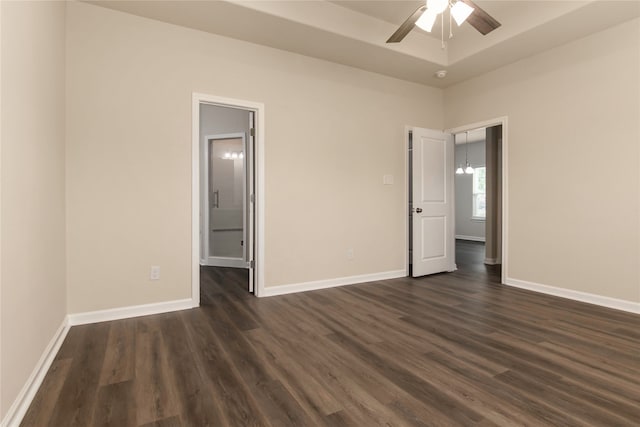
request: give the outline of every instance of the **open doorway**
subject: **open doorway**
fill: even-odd
[[[201,265],[226,267],[247,268],[251,259],[252,249],[246,242],[252,230],[250,219],[253,215],[249,210],[251,206],[250,198],[252,183],[250,178],[252,167],[252,155],[246,154],[250,151],[246,132],[204,135],[201,156],[203,160],[201,186],[201,213],[202,217],[201,250]],[[207,111],[209,107],[218,109],[223,107],[202,105],[201,121],[207,123]],[[241,114],[245,111],[236,110]]]
[[[192,297],[195,306],[200,305],[201,299],[207,300],[226,293],[260,294],[263,268],[260,262],[262,252],[263,220],[261,195],[263,167],[261,127],[264,107],[260,104],[243,101],[226,99],[199,94],[193,94],[193,174]]]
[[[407,253],[407,274],[416,277],[437,272],[444,272],[474,265],[476,271],[486,271],[499,282],[504,282],[507,267],[506,256],[507,235],[505,226],[507,217],[506,188],[506,131],[507,117],[445,131],[440,131],[410,127],[406,127],[407,169]],[[465,168],[469,186],[468,197],[465,202],[468,208],[467,220],[475,220],[483,232],[473,237],[472,232],[464,235],[456,221],[455,212],[459,197],[456,171],[464,173]],[[479,161],[475,164],[466,152],[462,162],[455,152],[454,135],[459,143],[473,142],[469,135],[475,132],[482,136],[483,144]],[[416,262],[423,263],[433,261],[442,262],[439,268],[431,272],[422,273],[416,267]],[[474,165],[477,169],[474,182],[473,173]],[[462,144],[462,150],[469,149]]]
[[[252,198],[254,189],[253,146],[254,112],[245,109],[200,102],[200,175],[200,210],[200,237],[201,295],[209,295],[205,286],[234,286],[253,292],[253,282],[250,278],[251,262],[253,261],[254,217]],[[236,280],[217,280],[221,276],[227,276],[231,271]]]
[[[502,125],[467,130],[454,135],[455,145],[455,197],[456,263],[459,268],[481,271],[493,265],[492,270],[499,270],[502,259],[501,231],[502,227]]]

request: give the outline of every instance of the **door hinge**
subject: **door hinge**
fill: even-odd
[[[255,203],[255,196],[256,195],[252,194],[250,196],[250,203]]]
[[[251,128],[250,131],[250,136],[254,137],[255,135],[255,128]]]
[[[252,259],[249,263],[249,267],[253,269],[254,267],[255,269],[255,261],[253,260]]]

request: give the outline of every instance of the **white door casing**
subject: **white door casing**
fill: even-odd
[[[245,168],[246,176],[245,182],[247,187],[245,191],[246,198],[245,201],[245,210],[246,214],[245,221],[245,257],[249,270],[249,276],[248,291],[254,294],[254,256],[255,252],[254,245],[255,219],[254,215],[255,203],[255,184],[254,169],[255,162],[254,158],[255,136],[255,113],[250,110],[249,119],[249,133],[247,142],[245,144],[245,161],[249,161]]]
[[[201,189],[200,182],[201,178],[200,129],[200,104],[204,103],[228,107],[245,109],[253,112],[254,120],[253,151],[254,166],[253,193],[254,219],[252,223],[254,228],[253,239],[253,267],[250,271],[252,275],[255,295],[259,297],[264,296],[265,258],[265,153],[265,107],[263,103],[222,97],[193,92],[192,97],[192,182],[191,186],[192,192],[191,216],[192,220],[191,233],[191,298],[193,307],[198,307],[200,303],[201,215]]]
[[[509,239],[509,230],[508,226],[509,222],[509,208],[508,165],[509,154],[508,134],[508,116],[495,118],[468,124],[446,130],[447,133],[455,134],[480,128],[485,128],[500,125],[502,126],[502,141],[501,148],[502,152],[501,159],[501,208],[501,248],[500,252],[501,256],[501,283],[506,283],[509,279],[509,251],[508,247]]]
[[[455,270],[454,199],[454,144],[453,135],[441,131],[419,128],[412,128],[412,188],[412,210],[413,233],[412,277],[417,277],[442,272]]]

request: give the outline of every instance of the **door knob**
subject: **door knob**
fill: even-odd
[[[420,208],[416,208],[416,212],[419,213],[421,213],[423,210]]]

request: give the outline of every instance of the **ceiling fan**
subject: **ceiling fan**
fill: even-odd
[[[466,21],[482,34],[486,35],[502,25],[498,21],[470,0],[426,0],[426,3],[417,8],[415,12],[409,16],[391,36],[385,43],[397,43],[404,39],[413,28],[417,25],[426,31],[430,32],[438,15],[450,7],[450,16],[460,25]]]

